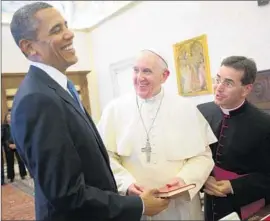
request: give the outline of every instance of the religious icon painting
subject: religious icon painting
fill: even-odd
[[[207,39],[206,35],[202,35],[197,37],[180,42],[173,45],[174,55],[175,64],[177,77],[178,91],[181,96],[195,96],[209,94],[213,94],[213,88],[210,70],[209,59],[208,52]]]

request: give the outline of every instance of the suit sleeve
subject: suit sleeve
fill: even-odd
[[[114,220],[123,221],[128,220],[135,221],[140,220],[143,208],[141,198],[132,196],[121,196],[115,193],[99,189],[85,184],[84,175],[82,168],[82,163],[69,134],[66,122],[68,119],[65,115],[64,107],[59,105],[56,101],[42,94],[27,95],[17,106],[12,115],[12,130],[16,145],[25,161],[31,169],[33,173],[35,181],[40,186],[40,190],[44,196],[49,202],[58,212],[67,214],[71,211],[81,211],[85,214],[89,214],[89,221],[95,217],[99,220]]]
[[[270,198],[270,162],[269,158],[270,154],[270,133],[268,136],[262,141],[261,146],[258,147],[258,155],[259,159],[256,159],[256,153],[254,153],[254,159],[254,163],[259,164],[260,171],[258,172],[251,173],[247,175],[230,181],[233,189],[234,194],[234,198],[239,206],[243,206],[250,203],[258,200],[262,198]]]

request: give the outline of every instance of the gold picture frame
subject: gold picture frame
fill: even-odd
[[[178,91],[181,96],[196,96],[201,95],[212,94],[213,92],[212,80],[210,70],[209,56],[208,54],[207,35],[202,35],[197,37],[180,42],[173,45],[175,65],[177,78]]]

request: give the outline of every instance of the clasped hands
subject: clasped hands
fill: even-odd
[[[229,180],[225,180],[217,181],[213,176],[209,176],[209,177],[206,182],[204,186],[204,187],[203,191],[209,195],[220,197],[226,197],[227,195],[232,193],[232,188],[231,184]]]
[[[156,194],[160,191],[157,189],[148,189],[138,184],[133,183],[135,184],[130,185],[127,191],[128,195],[136,195],[140,196],[143,201],[144,205],[144,215],[151,216],[153,216],[159,213],[168,207],[170,200],[169,198],[163,199],[165,198],[160,198],[156,197]],[[170,186],[179,185],[179,183],[185,183],[180,179],[177,178],[166,184]]]

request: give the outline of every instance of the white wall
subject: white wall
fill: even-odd
[[[203,34],[207,34],[210,60],[210,67],[212,76],[215,75],[221,61],[224,57],[232,55],[243,55],[251,57],[255,59],[259,70],[270,68],[270,28],[269,24],[270,18],[270,5],[262,7],[258,7],[256,1],[239,1],[217,2],[213,1],[167,2],[153,2],[147,1],[141,3],[133,8],[101,25],[90,33],[90,37],[93,49],[93,59],[95,70],[98,76],[101,111],[107,103],[113,98],[113,88],[109,68],[111,64],[130,57],[139,50],[145,48],[151,48],[161,52],[168,61],[172,75],[166,83],[165,87],[177,93],[177,88],[175,68],[172,45],[178,42]],[[200,96],[191,98],[197,103],[207,101],[212,99],[212,95]]]
[[[2,28],[2,73],[27,72],[29,67],[29,63],[15,43],[11,34],[9,25],[3,25]],[[74,32],[75,36],[74,41],[74,47],[76,48],[76,52],[79,60],[78,63],[70,67],[68,70],[72,70],[76,71],[81,70],[90,70],[90,63],[89,59],[90,53],[88,45],[89,45],[89,38],[87,33],[83,32],[76,31]]]

